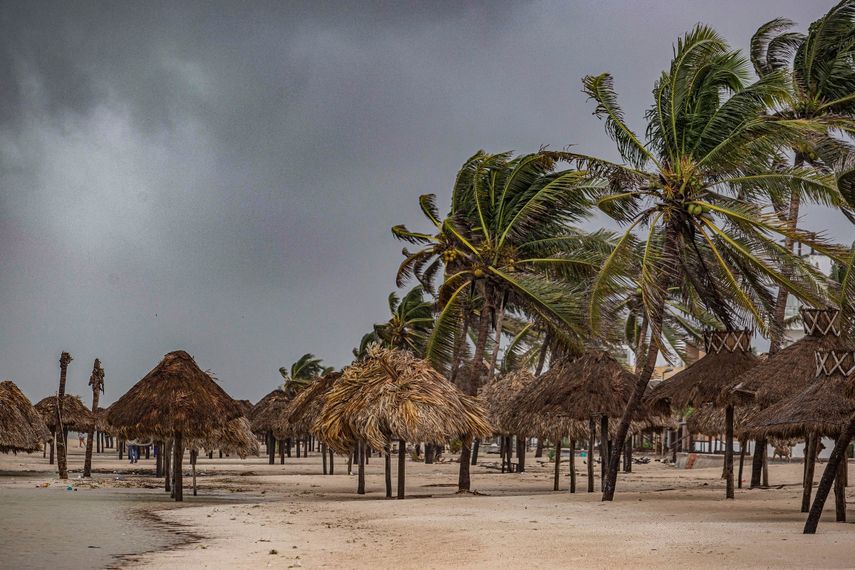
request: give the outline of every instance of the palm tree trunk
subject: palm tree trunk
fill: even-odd
[[[174,493],[174,498],[176,502],[183,502],[183,457],[184,453],[183,442],[183,436],[181,432],[177,432],[173,443],[174,455],[173,461],[174,479],[173,491]]]
[[[808,438],[805,452],[803,478],[803,493],[801,507],[801,512],[809,512],[810,508],[812,491],[815,472],[816,450],[819,438],[816,433],[811,433]]]
[[[60,365],[61,371],[56,403],[56,417],[57,433],[61,435],[56,439],[57,445],[57,462],[59,479],[64,480],[68,479],[67,458],[67,442],[63,436],[64,428],[62,418],[68,364],[73,360],[69,353],[63,352],[60,358]]]
[[[477,395],[478,380],[481,370],[488,337],[490,309],[488,292],[485,291],[483,304],[480,315],[478,326],[478,334],[473,357],[466,384],[466,394],[473,396]],[[459,491],[469,491],[471,487],[470,466],[470,451],[468,445],[465,441],[461,451],[459,479],[458,483]],[[476,440],[471,458],[477,460],[477,450],[478,440]]]
[[[398,459],[397,488],[397,499],[405,499],[405,480],[406,458],[406,442],[403,440],[399,440]]]
[[[576,477],[575,454],[575,440],[570,438],[569,443],[569,460],[570,480],[569,493],[576,493]]]
[[[357,445],[358,461],[358,484],[357,493],[361,495],[365,494],[365,444],[361,441]],[[298,440],[298,451],[299,449],[299,438]]]
[[[804,534],[815,534],[828,494],[837,475],[840,463],[844,461],[849,442],[855,434],[855,419],[851,419],[837,440],[816,491],[815,497],[804,528]]]
[[[725,454],[726,494],[727,499],[735,499],[734,474],[734,454],[734,450],[733,446],[734,438],[734,405],[727,405],[725,412],[726,431]]]
[[[661,332],[665,310],[665,297],[660,295],[654,301],[648,316],[648,322],[652,332],[646,362],[638,375],[634,388],[617,428],[614,448],[610,456],[608,469],[606,473],[606,480],[603,485],[603,492],[602,501],[612,501],[615,493],[621,452],[626,437],[637,410],[640,406],[656,364],[661,338]],[[665,267],[675,258],[677,233],[676,227],[669,225],[665,231],[663,249],[662,263]],[[659,291],[666,291],[674,277],[670,272],[662,270],[658,278]]]
[[[386,499],[392,499],[392,489],[391,466],[391,439],[388,439],[384,449],[384,468]]]
[[[560,483],[560,473],[561,451],[561,437],[558,437],[555,443],[555,455],[554,478],[553,491],[559,491]]]
[[[601,469],[601,491],[604,491],[604,485],[607,478],[607,472],[609,460],[609,445],[608,441],[609,429],[609,418],[606,416],[601,416],[600,421],[600,447]]]
[[[449,381],[457,385],[457,378],[462,361],[463,353],[463,349],[466,345],[466,341],[470,324],[470,319],[469,312],[466,310],[460,333],[455,340],[450,371],[450,376]],[[465,392],[465,386],[460,386]],[[468,379],[463,379],[464,383]]]
[[[594,492],[594,471],[593,458],[596,435],[596,424],[593,417],[589,419],[589,432],[587,460],[587,473],[588,477],[587,486],[587,491],[590,493]]]
[[[489,373],[487,377],[487,381],[491,380],[496,367],[498,356],[500,349],[506,298],[507,295],[502,295],[499,302],[499,306],[496,319],[495,332],[495,342],[489,365]]]

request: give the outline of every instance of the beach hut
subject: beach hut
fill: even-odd
[[[481,388],[480,394],[488,414],[488,419],[496,430],[496,434],[500,437],[501,467],[503,473],[512,471],[512,437],[515,433],[508,423],[513,413],[516,397],[535,380],[535,375],[527,370],[515,370],[498,376]],[[517,472],[525,472],[525,436],[518,433],[517,457],[518,455]]]
[[[199,368],[191,356],[186,351],[176,351],[165,355],[161,362],[112,405],[108,408],[107,421],[120,436],[129,439],[149,439],[166,442],[170,440],[174,450],[172,465],[174,481],[174,496],[176,501],[183,501],[183,457],[187,442],[205,440],[224,430],[232,420],[242,416],[240,406],[207,374]]]
[[[594,492],[593,452],[597,433],[597,420],[600,426],[601,477],[604,473],[608,462],[609,444],[609,418],[621,418],[636,378],[604,350],[589,349],[580,356],[563,358],[552,364],[550,369],[518,394],[509,424],[516,431],[548,436],[556,445],[556,464],[554,489],[558,490],[559,464],[561,441],[565,436],[570,438],[571,491],[575,491],[575,470],[574,459],[576,439],[587,437],[588,492]],[[587,430],[579,428],[588,422]]]
[[[29,400],[12,381],[7,380],[0,382],[0,452],[4,453],[31,452],[40,450],[50,437],[42,417]]]
[[[95,416],[84,404],[79,396],[67,394],[63,397],[62,416],[62,431],[57,425],[57,412],[56,408],[57,396],[48,396],[38,402],[35,407],[43,419],[44,423],[51,435],[50,464],[54,464],[54,453],[57,435],[60,430],[67,448],[67,438],[69,431],[88,432],[95,424]]]
[[[729,391],[734,401],[744,401],[753,403],[757,409],[764,409],[785,398],[795,395],[812,383],[816,376],[816,351],[845,350],[853,347],[852,341],[842,335],[839,320],[839,310],[832,308],[804,308],[800,309],[805,336],[787,347],[772,355],[735,379]],[[802,507],[804,513],[809,508],[814,470],[815,455],[813,451],[820,440],[817,434],[808,434],[804,491]],[[762,438],[757,440],[752,478],[752,486],[758,485],[762,460],[766,447],[766,441]]]
[[[277,440],[274,430],[274,424],[284,416],[291,398],[282,386],[271,391],[252,407],[247,417],[250,422],[253,433],[264,434],[267,450],[269,464],[274,465]],[[279,440],[280,463],[284,463],[284,452],[283,441]],[[297,456],[300,456],[298,439],[297,444]]]
[[[692,407],[710,406],[714,408],[723,408],[725,412],[724,430],[725,436],[725,454],[726,498],[734,499],[735,491],[733,464],[734,416],[734,404],[729,388],[734,380],[757,364],[757,358],[751,351],[752,330],[744,330],[709,331],[704,334],[704,342],[705,356],[660,384],[652,391],[647,401],[655,405],[663,403],[674,409],[680,410]]]
[[[273,423],[273,430],[277,437],[287,437],[291,435],[311,434],[319,439],[321,445],[323,474],[334,474],[334,452],[314,429],[314,423],[321,411],[326,395],[335,383],[341,376],[341,372],[333,372],[313,380],[290,401],[283,415],[279,416]],[[329,470],[327,463],[329,459]]]
[[[487,414],[479,399],[465,395],[426,362],[405,351],[371,346],[366,358],[345,368],[326,394],[321,411],[311,429],[333,449],[347,454],[354,448],[386,449],[386,497],[391,497],[390,445],[393,439],[398,440],[398,498],[404,498],[406,442],[444,443],[457,438],[490,436],[494,430],[486,418]],[[364,451],[359,456],[359,475],[358,492],[364,493]]]

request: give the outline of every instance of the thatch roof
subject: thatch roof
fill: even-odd
[[[341,452],[348,452],[357,441],[362,440],[375,449],[382,449],[390,437],[415,442],[438,443],[465,436],[488,437],[494,432],[486,418],[486,411],[478,398],[466,396],[425,361],[418,359],[408,352],[371,346],[367,358],[344,369],[341,376],[327,392],[321,411],[313,426],[313,431],[332,448]]]
[[[91,411],[84,404],[79,396],[67,394],[63,397],[62,418],[63,427],[71,431],[86,432],[95,425],[95,418]],[[56,410],[57,396],[48,396],[39,401],[35,406],[36,410],[40,413],[47,428],[52,432],[56,431]]]
[[[186,446],[190,448],[208,450],[219,450],[230,455],[234,454],[244,458],[248,455],[259,455],[259,442],[253,433],[248,419],[242,416],[230,421],[225,427],[211,432],[206,438],[188,440]]]
[[[276,388],[266,395],[254,405],[247,416],[250,422],[253,432],[258,433],[265,433],[274,429],[274,425],[283,417],[285,413],[291,398],[282,388]]]
[[[246,399],[242,399],[240,400],[236,400],[236,402],[239,406],[241,410],[244,417],[248,417],[248,415],[252,409],[253,405],[250,400]]]
[[[750,350],[752,331],[712,331],[705,334],[705,347],[706,355],[683,370],[662,382],[651,391],[645,401],[655,405],[662,403],[676,409],[683,409],[690,406],[698,407],[706,405],[722,406],[729,403],[730,388],[736,378],[756,365],[758,359]]]
[[[488,418],[499,434],[509,435],[512,431],[507,421],[512,417],[517,396],[536,380],[534,374],[527,370],[517,370],[496,377],[482,388],[480,393],[488,413]]]
[[[724,407],[707,404],[693,410],[687,421],[688,429],[690,433],[714,437],[726,434],[726,416]],[[734,435],[738,439],[746,435],[746,425],[758,412],[755,406],[734,406]]]
[[[27,452],[42,450],[42,444],[49,440],[50,435],[45,427],[43,419],[28,399],[13,382],[7,380],[0,383],[0,452],[5,453],[22,451]]]
[[[839,331],[833,325],[836,320],[837,310],[801,309],[805,327],[806,336],[769,357],[764,361],[739,376],[733,381],[731,391],[735,397],[747,401],[752,401],[761,407],[766,407],[788,396],[796,394],[812,382],[816,374],[815,352],[836,349],[851,349],[855,344],[852,340],[838,335]]]
[[[313,423],[320,413],[324,403],[325,396],[337,380],[342,376],[341,372],[334,372],[315,379],[292,399],[283,415],[273,425],[274,434],[279,438],[290,436],[298,436],[313,433]]]
[[[166,354],[161,362],[112,405],[108,409],[107,422],[124,437],[131,439],[147,438],[158,439],[170,438],[179,433],[188,439],[203,439],[226,427],[230,421],[241,416],[240,406],[207,374],[199,368],[191,356],[182,350]]]

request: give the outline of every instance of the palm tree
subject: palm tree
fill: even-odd
[[[97,412],[100,393],[104,392],[104,371],[101,365],[100,360],[96,358],[94,362],[93,369],[89,383],[92,389],[93,400],[92,401],[92,407],[93,417]],[[95,433],[94,423],[87,435],[85,458],[83,477],[91,477],[91,469],[93,446],[93,440]]]
[[[583,313],[572,285],[582,275],[592,275],[597,263],[591,254],[604,250],[604,235],[589,236],[568,226],[588,215],[589,207],[588,194],[600,188],[583,173],[571,170],[555,171],[556,155],[548,151],[513,158],[510,153],[490,154],[480,151],[466,161],[456,177],[449,214],[442,219],[431,194],[420,197],[422,211],[434,228],[435,234],[414,232],[403,226],[394,226],[393,235],[422,248],[414,252],[404,251],[405,259],[398,272],[398,284],[415,275],[425,289],[431,291],[434,276],[444,269],[444,277],[437,293],[439,310],[433,332],[425,347],[425,357],[432,362],[453,359],[461,352],[471,321],[476,325],[473,356],[467,373],[459,383],[467,394],[476,394],[481,378],[492,376],[501,340],[504,316],[511,307],[523,312],[562,341],[572,343],[585,336]],[[461,490],[469,490],[469,445],[463,445],[459,486]],[[486,359],[491,328],[495,331],[493,353]],[[470,310],[477,307],[477,316],[473,318]]]
[[[747,322],[765,333],[770,327],[767,317],[774,308],[773,287],[781,286],[810,304],[822,303],[821,275],[773,239],[788,236],[832,254],[822,241],[790,229],[757,203],[762,199],[777,198],[795,188],[819,196],[837,196],[834,178],[809,167],[780,167],[782,154],[816,128],[807,120],[770,116],[768,111],[786,102],[789,93],[783,72],[773,72],[750,84],[748,62],[712,29],[700,24],[678,41],[670,67],[655,83],[653,104],[645,115],[647,126],[645,143],[626,124],[609,74],[583,78],[584,91],[596,102],[595,114],[604,120],[607,132],[615,141],[624,163],[616,163],[577,153],[567,153],[581,167],[609,181],[597,201],[600,208],[627,228],[595,278],[589,297],[589,317],[592,330],[599,330],[604,307],[619,302],[619,291],[626,286],[625,272],[632,249],[640,242],[643,252],[637,280],[651,341],[632,395],[618,427],[602,499],[612,500],[624,441],[631,421],[643,397],[660,351],[667,296],[676,287],[682,298],[697,304],[731,330]]]
[[[389,294],[388,303],[391,316],[387,322],[374,325],[374,337],[382,344],[387,347],[408,350],[419,357],[423,356],[424,347],[434,323],[433,302],[424,300],[424,289],[420,286],[416,286],[400,299],[394,292]]]
[[[771,74],[786,73],[790,92],[785,105],[775,114],[790,119],[803,119],[826,124],[830,129],[852,131],[855,127],[855,69],[852,63],[855,52],[855,0],[842,0],[824,16],[811,25],[807,35],[791,31],[794,23],[780,18],[769,21],[758,29],[751,40],[751,60],[758,76],[765,77]],[[818,131],[799,141],[793,148],[795,168],[808,164],[815,168],[828,172],[837,171],[850,182],[839,185],[849,194],[844,196],[855,208],[855,187],[851,183],[851,158],[854,154],[852,145],[834,137],[832,132]],[[777,206],[779,215],[792,231],[796,229],[802,199],[815,197],[809,193],[803,196],[799,188],[792,188]],[[775,353],[781,348],[788,291],[781,286],[777,294],[774,316],[774,324],[770,336],[770,353]],[[793,249],[794,240],[787,237],[786,248]]]
[[[280,366],[279,372],[284,381],[283,389],[292,397],[304,388],[314,379],[329,373],[335,370],[331,367],[325,367],[321,359],[310,353],[306,353],[291,365],[290,370]]]

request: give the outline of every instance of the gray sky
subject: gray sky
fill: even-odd
[[[211,2],[152,3],[0,2],[0,378],[12,378],[34,400],[55,391],[60,351],[72,352],[68,391],[85,395],[93,358],[101,357],[106,371],[108,404],[144,375],[168,350],[185,349],[216,373],[232,396],[256,400],[279,382],[277,368],[311,351],[337,367],[350,361],[350,350],[373,322],[383,320],[401,249],[388,230],[397,222],[423,228],[416,196],[433,191],[445,202],[458,165],[477,149],[532,151],[545,144],[559,148],[572,143],[590,153],[614,156],[613,147],[579,89],[583,74],[613,72],[624,109],[638,130],[654,80],[669,61],[673,41],[698,21],[713,25],[737,47],[746,48],[756,26],[776,16],[790,17],[804,28],[834,3],[788,1],[598,2],[379,3]],[[808,222],[848,242],[855,237],[842,216],[813,210]]]

